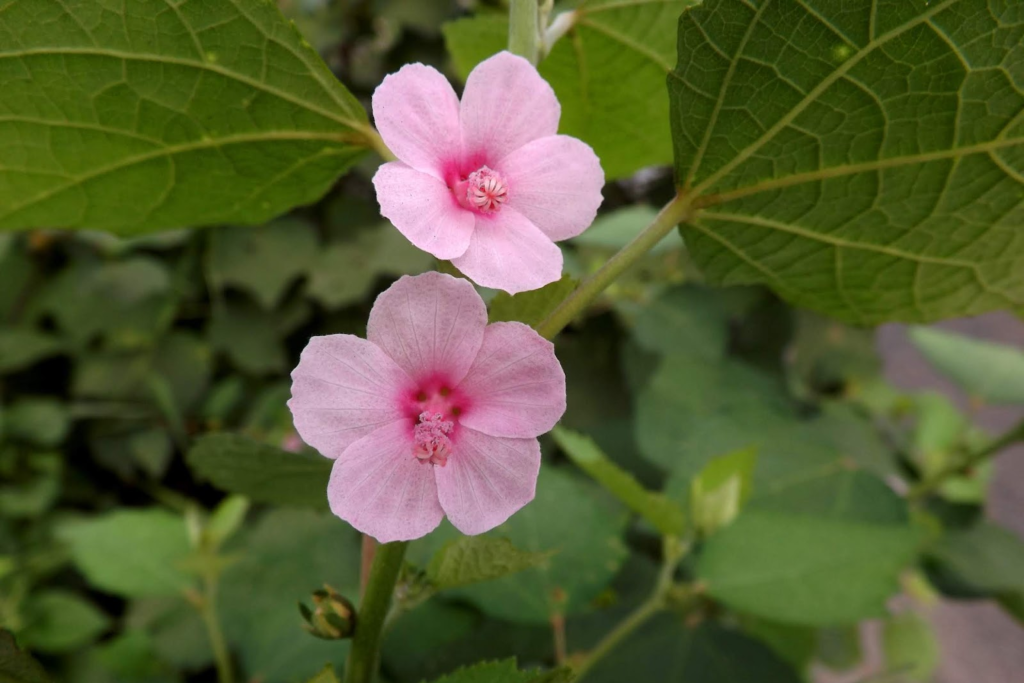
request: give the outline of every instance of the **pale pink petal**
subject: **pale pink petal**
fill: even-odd
[[[421,64],[407,64],[396,73],[387,76],[374,92],[372,99],[372,107],[376,126],[387,146],[397,158],[412,167],[443,179],[444,167],[458,161],[461,143],[459,101],[447,79],[435,69]]]
[[[469,247],[462,256],[452,259],[453,265],[479,285],[503,290],[513,294],[523,291],[537,289],[560,278],[563,260],[561,251],[550,239],[526,218],[510,207],[504,207],[492,214],[477,214],[477,223]]]
[[[336,461],[332,470],[327,493],[332,512],[360,531],[373,537],[382,543],[410,540],[424,536],[438,526],[444,514],[439,502],[432,465],[422,463],[414,457],[411,424],[407,419],[382,427],[352,444]]]
[[[326,457],[337,458],[349,445],[378,428],[402,417],[402,397],[415,390],[411,379],[384,351],[368,341],[354,336],[338,335],[312,337],[301,355],[299,363],[292,373],[292,396],[288,403],[292,413],[295,427],[304,441]]]
[[[601,192],[605,181],[599,159],[588,145],[574,138],[566,136],[551,136],[532,141],[513,152],[500,162],[498,169],[504,176],[508,184],[508,206],[517,210],[544,232],[550,239],[558,241],[579,235],[591,225],[603,200]]]
[[[475,217],[472,212],[459,206],[448,187],[434,176],[419,171],[401,162],[392,162],[381,165],[373,179],[382,215],[393,223],[398,230],[418,248],[431,254],[439,259],[449,260],[463,254],[469,245],[475,224]]]
[[[369,316],[366,338],[379,346],[417,382],[439,374],[445,381],[454,385],[461,381],[472,364],[482,343],[487,317],[486,306],[469,281],[430,271],[419,276],[404,276],[378,297]]]
[[[489,325],[485,331],[483,344],[470,371],[458,388],[466,396],[469,406],[460,417],[460,424],[492,436],[525,438],[536,437],[552,429],[566,409],[565,375],[555,354],[553,345],[528,326],[517,322],[502,322]]]
[[[534,498],[541,459],[539,442],[535,439],[514,439],[490,436],[464,427],[458,433],[452,454],[445,467],[434,467],[441,506],[454,526],[464,533],[473,535],[485,532],[501,524]]]
[[[483,163],[493,164],[520,147],[533,140],[557,134],[560,106],[552,89],[527,60],[507,52],[502,52],[479,64],[469,75],[461,102],[461,117],[463,148],[466,159],[479,159]]]

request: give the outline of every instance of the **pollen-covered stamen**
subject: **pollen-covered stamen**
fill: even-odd
[[[444,466],[452,451],[452,445],[449,436],[454,427],[453,422],[445,420],[440,413],[422,412],[418,418],[418,422],[414,428],[414,447],[413,454],[421,462]]]
[[[486,166],[484,166],[472,173],[467,177],[466,200],[469,205],[484,213],[496,212],[508,199],[508,189],[507,184],[500,174]]]

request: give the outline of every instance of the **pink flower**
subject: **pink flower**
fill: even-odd
[[[417,247],[453,264],[478,284],[514,293],[538,288],[561,277],[562,255],[555,242],[578,235],[591,225],[602,200],[603,170],[591,148],[575,138],[557,135],[560,106],[552,90],[527,60],[503,51],[478,65],[468,77],[461,103],[449,83],[436,69],[413,63],[384,79],[373,95],[374,119],[385,142],[400,161],[383,164],[373,179],[382,213]]]
[[[382,542],[419,538],[435,528],[445,515],[465,534],[479,534],[499,525],[534,497],[541,457],[537,436],[550,430],[565,412],[565,378],[551,344],[522,323],[488,323],[484,303],[468,281],[437,273],[402,278],[378,297],[370,314],[366,340],[348,334],[312,337],[292,375],[292,397],[289,403],[295,426],[304,441],[335,461],[327,493],[332,512]]]

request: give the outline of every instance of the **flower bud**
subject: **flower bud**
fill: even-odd
[[[356,618],[355,608],[347,599],[326,583],[323,589],[315,591],[312,595],[315,609],[311,610],[305,605],[299,602],[299,609],[306,623],[303,627],[310,633],[319,638],[329,640],[345,639],[351,637],[354,630]]]

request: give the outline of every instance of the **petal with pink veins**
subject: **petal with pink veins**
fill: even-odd
[[[411,379],[384,351],[369,341],[350,335],[339,335],[312,337],[302,354],[298,365],[292,373],[292,396],[288,403],[296,429],[304,441],[326,457],[337,458],[349,445],[382,426],[402,417],[402,397],[415,389]]]
[[[439,259],[449,260],[464,254],[471,240],[476,218],[472,212],[459,206],[446,184],[433,176],[415,169],[401,162],[392,162],[381,165],[373,179],[382,215],[393,223],[398,230],[418,248],[431,254]]]
[[[372,98],[372,108],[376,125],[386,145],[397,158],[415,169],[429,173],[440,179],[444,179],[444,169],[459,158],[461,145],[459,100],[447,79],[437,70],[421,64],[407,64],[394,74],[388,75],[375,91]]]
[[[481,286],[500,289],[513,294],[523,291],[537,289],[560,278],[563,260],[561,251],[544,233],[525,217],[507,205],[490,215],[477,215],[477,223],[469,246],[462,256],[452,259],[452,263],[466,275]]]
[[[352,444],[335,462],[328,486],[328,500],[333,513],[357,529],[382,543],[410,540],[424,536],[438,526],[444,514],[438,498],[433,465],[422,463],[414,457],[411,425],[408,420],[402,420],[382,427]]]
[[[507,52],[501,52],[479,64],[468,76],[460,107],[464,156],[468,159],[479,159],[484,163],[493,164],[532,140],[557,134],[560,106],[552,88],[526,59]]]
[[[578,235],[591,225],[603,200],[601,192],[605,182],[604,174],[598,158],[589,146],[575,138],[558,135],[534,140],[513,152],[500,162],[499,169],[508,182],[508,206],[520,212],[551,239],[557,242]]]
[[[490,436],[464,427],[459,430],[453,448],[453,453],[446,466],[434,468],[440,504],[453,525],[465,534],[475,535],[488,531],[501,524],[534,498],[541,459],[539,442],[535,439],[514,439]]]
[[[454,386],[460,382],[472,364],[482,343],[487,320],[486,305],[469,282],[436,271],[416,276],[404,276],[378,297],[369,316],[367,338],[382,349],[415,380],[419,381],[436,376]]]
[[[566,409],[565,375],[555,355],[554,345],[528,326],[517,322],[502,322],[489,325],[485,331],[483,344],[471,369],[459,387],[471,406],[460,418],[461,425],[492,436],[526,438],[536,437],[552,429]]]

